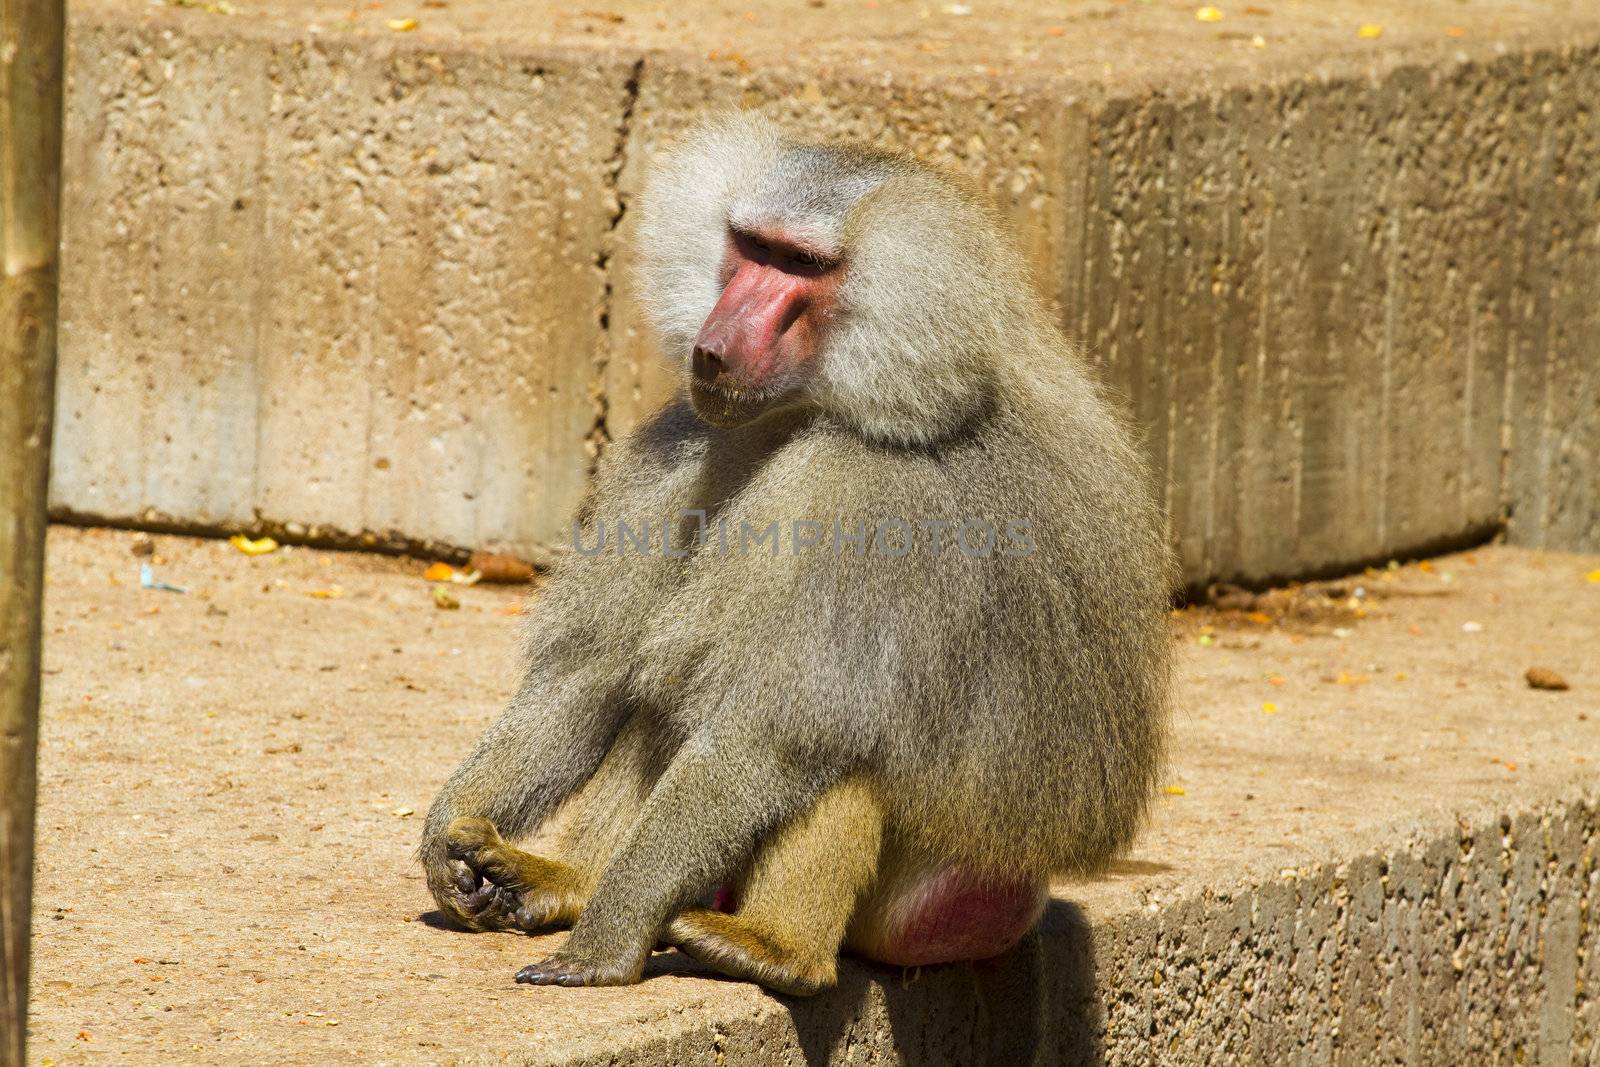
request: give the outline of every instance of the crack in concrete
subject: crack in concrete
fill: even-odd
[[[620,188],[621,175],[627,163],[633,116],[639,97],[645,60],[642,56],[634,62],[624,86],[624,94],[612,152],[606,163],[605,176],[606,188],[614,204],[594,262],[602,278],[602,294],[597,319],[600,336],[593,364],[589,392],[594,418],[584,446],[590,458],[589,477],[592,481],[600,458],[611,439],[609,427],[609,398],[606,379],[611,359],[611,314],[615,287],[611,275],[611,265],[616,252],[617,232],[628,210],[628,197]]]

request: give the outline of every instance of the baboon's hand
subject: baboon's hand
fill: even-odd
[[[443,849],[438,851],[428,873],[428,882],[440,907],[459,923],[476,930],[517,929],[531,931],[547,924],[560,907],[547,888],[528,884],[528,863],[537,859],[507,844],[489,820],[465,817],[453,820],[444,833]]]

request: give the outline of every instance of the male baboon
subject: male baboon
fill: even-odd
[[[1146,809],[1163,756],[1171,566],[1146,477],[1124,427],[1051,320],[1011,243],[962,184],[909,159],[856,148],[795,142],[748,115],[702,127],[659,161],[641,205],[642,285],[665,350],[685,364],[684,394],[606,454],[575,530],[579,551],[558,563],[530,613],[521,688],[432,804],[421,849],[429,887],[446,914],[474,929],[574,926],[560,952],[517,973],[519,982],[572,985],[634,983],[653,947],[664,940],[728,973],[796,994],[833,984],[840,945],[875,960],[908,965],[994,956],[1021,938],[1040,915],[1050,875],[1088,872],[1129,843]],[[539,831],[541,855],[511,845]]]

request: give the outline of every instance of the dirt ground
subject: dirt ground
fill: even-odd
[[[767,996],[751,986],[698,976],[675,954],[660,954],[645,984],[631,989],[569,990],[515,986],[511,974],[555,943],[512,934],[469,935],[435,927],[414,855],[422,814],[439,784],[512,688],[519,588],[453,587],[460,609],[437,609],[420,562],[298,549],[249,558],[223,542],[159,536],[149,560],[132,555],[132,533],[56,528],[50,537],[30,1062],[302,1062],[332,1057],[411,1062],[520,1052],[534,1057],[603,1049],[689,1013],[756,1010]],[[1172,772],[1153,828],[1130,859],[1105,878],[1056,890],[1100,917],[1161,898],[1348,855],[1428,814],[1587,788],[1600,761],[1600,580],[1600,559],[1493,547],[1262,599],[1221,589],[1222,609],[1191,609],[1174,618],[1182,648]],[[1560,673],[1569,691],[1532,690],[1523,676],[1534,665]],[[159,579],[189,588],[184,594],[140,588],[141,562]]]

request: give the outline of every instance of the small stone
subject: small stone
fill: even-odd
[[[130,547],[131,554],[138,557],[151,557],[154,552],[154,543],[148,534],[138,533],[134,537]]]
[[[1557,691],[1564,691],[1569,689],[1569,684],[1562,676],[1550,668],[1537,666],[1527,669],[1525,676],[1528,685],[1534,689]]]

